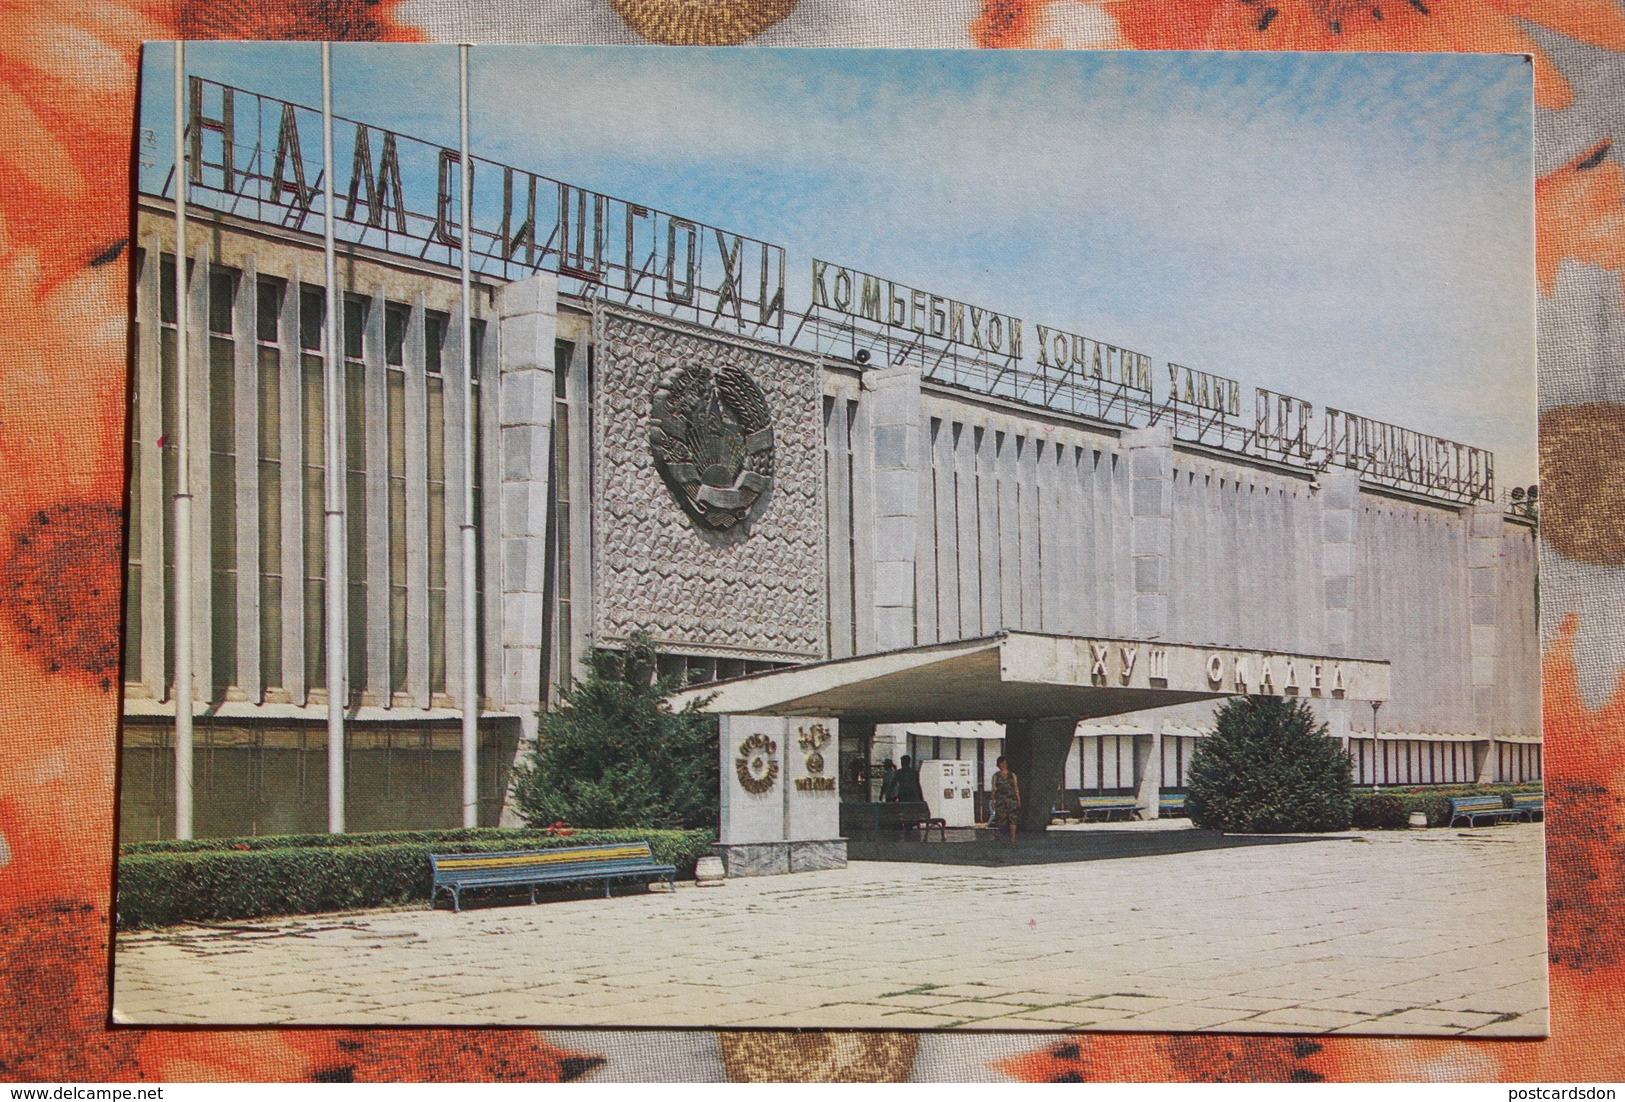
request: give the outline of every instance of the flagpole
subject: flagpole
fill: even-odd
[[[334,231],[335,212],[331,43],[321,44],[324,178],[324,254],[326,297],[324,346],[325,454],[325,653],[327,696],[328,832],[345,832],[345,744],[343,710],[346,703],[347,588],[345,538],[344,465],[339,357],[341,296],[338,291]]]
[[[459,44],[459,81],[461,194],[462,235],[461,244],[461,306],[464,408],[463,443],[462,605],[463,614],[462,761],[462,821],[465,828],[478,826],[477,725],[479,702],[477,619],[476,520],[474,513],[474,423],[478,413],[474,400],[470,260],[472,216],[471,207],[472,167],[469,134],[469,44]]]
[[[189,362],[188,335],[190,308],[187,272],[187,195],[189,168],[186,149],[185,84],[185,45],[174,43],[175,282],[176,323],[175,340],[176,374],[176,490],[174,499],[175,633],[174,647],[175,725],[174,767],[175,797],[175,838],[193,838],[193,618],[191,452],[189,408]]]

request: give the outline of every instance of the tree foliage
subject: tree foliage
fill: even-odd
[[[1304,701],[1270,697],[1246,697],[1229,701],[1218,709],[1214,733],[1200,740],[1190,762],[1185,808],[1198,827],[1245,833],[1323,832],[1348,829],[1351,822],[1352,762]]]
[[[536,746],[515,771],[511,794],[520,814],[533,826],[543,826],[562,820],[574,826],[601,828],[629,826],[714,829],[718,823],[720,791],[716,717],[695,711],[693,707],[674,713],[664,698],[683,687],[675,678],[658,677],[654,644],[640,632],[621,650],[594,649],[586,659],[587,674],[562,691],[561,707],[542,714]]]

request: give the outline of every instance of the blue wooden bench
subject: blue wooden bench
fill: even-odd
[[[1529,794],[1514,794],[1509,797],[1511,809],[1524,815],[1527,822],[1533,822],[1538,815],[1543,821],[1544,813],[1544,793],[1531,793]]]
[[[606,899],[613,881],[632,879],[650,880],[663,879],[671,886],[676,870],[674,866],[655,864],[648,841],[607,845],[506,852],[428,855],[434,877],[429,905],[432,910],[442,889],[451,894],[454,910],[460,911],[460,892],[472,888],[529,887],[531,902],[535,903],[537,885],[603,881]]]
[[[1090,815],[1100,815],[1104,821],[1109,821],[1114,814],[1121,814],[1126,818],[1137,818],[1141,816],[1143,809],[1132,797],[1118,796],[1084,796],[1077,800],[1078,817],[1085,822],[1090,821]]]
[[[1451,817],[1449,825],[1454,826],[1458,819],[1467,819],[1469,826],[1476,826],[1478,818],[1488,818],[1493,822],[1509,818],[1516,818],[1524,813],[1520,810],[1507,807],[1499,796],[1472,796],[1470,797],[1450,797]]]
[[[1159,816],[1164,817],[1172,817],[1184,815],[1185,811],[1185,794],[1162,794],[1159,799]]]

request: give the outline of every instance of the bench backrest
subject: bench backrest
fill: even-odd
[[[1517,809],[1523,809],[1532,807],[1537,808],[1543,807],[1544,799],[1544,794],[1515,794],[1510,797],[1512,806]]]
[[[1499,809],[1506,807],[1501,798],[1497,796],[1474,796],[1470,797],[1450,797],[1452,812]]]
[[[431,866],[437,879],[443,875],[496,875],[533,870],[562,871],[582,866],[635,865],[652,863],[652,851],[648,841],[581,847],[563,847],[543,850],[429,855]]]
[[[1137,802],[1133,796],[1127,795],[1119,796],[1079,796],[1077,803],[1080,808],[1086,809],[1106,807],[1137,806]]]

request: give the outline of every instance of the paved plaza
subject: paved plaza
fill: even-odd
[[[1062,828],[1013,851],[987,836],[853,848],[855,860],[847,869],[626,894],[451,910],[401,909],[171,928],[120,935],[115,960],[115,1021],[146,1024],[344,1024],[833,1027],[1017,1030],[1115,1030],[1543,1036],[1548,1030],[1542,828],[1539,824],[1258,839],[1197,832],[1182,821]]]

